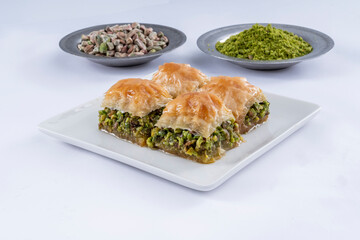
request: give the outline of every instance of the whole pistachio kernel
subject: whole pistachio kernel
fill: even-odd
[[[198,156],[198,153],[193,149],[195,148],[190,147],[189,150],[188,150],[184,153],[191,156]]]
[[[177,137],[177,139],[180,147],[181,146],[184,144],[184,139],[180,137]]]
[[[151,148],[154,148],[154,144],[152,140],[153,140],[153,137],[149,137],[146,141],[147,146]]]
[[[196,142],[196,150],[199,150],[201,148],[201,144],[204,142],[203,137],[199,137]]]
[[[108,47],[106,42],[104,42],[100,44],[99,51],[100,53],[104,53],[105,55],[106,51],[107,53]]]

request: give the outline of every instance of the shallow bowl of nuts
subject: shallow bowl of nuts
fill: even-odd
[[[119,23],[99,25],[82,29],[69,34],[62,38],[59,43],[60,48],[67,53],[86,58],[91,61],[108,66],[130,66],[142,64],[152,60],[160,56],[165,53],[175,49],[185,43],[186,39],[186,35],[177,29],[162,25],[143,23],[135,23]]]

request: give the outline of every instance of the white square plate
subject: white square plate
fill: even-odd
[[[318,105],[269,93],[265,93],[270,103],[270,115],[268,121],[248,134],[242,136],[247,141],[236,148],[226,152],[224,157],[212,164],[202,164],[161,152],[126,142],[106,133],[98,130],[98,112],[102,98],[96,99],[47,120],[39,124],[39,129],[45,133],[66,142],[121,162],[187,187],[202,191],[209,191],[219,186],[233,175],[264,153],[273,147],[301,127],[308,121],[313,118],[320,109]]]

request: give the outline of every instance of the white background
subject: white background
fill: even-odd
[[[1,1],[0,42],[1,53],[0,102],[1,111],[0,166],[0,240],[29,239],[280,239],[360,239],[360,129],[359,125],[360,51],[360,8],[357,0],[349,1],[207,1],[91,1],[76,2],[67,0],[58,2],[44,1]],[[209,75],[246,76],[249,81],[267,91],[320,104],[323,109],[311,122],[237,174],[216,190],[209,192],[200,192],[188,189],[112,160],[61,142],[37,131],[38,122],[99,96],[120,78],[140,77],[156,70],[157,66],[170,61],[188,63]],[[322,57],[280,71],[259,71],[249,70],[207,56],[197,49],[196,40],[201,34],[218,27],[251,22],[268,22],[300,25],[321,31],[334,38],[335,48]],[[133,21],[155,23],[171,26],[181,30],[189,37],[182,47],[147,64],[134,67],[110,68],[62,52],[57,44],[64,35],[81,28],[101,24]]]

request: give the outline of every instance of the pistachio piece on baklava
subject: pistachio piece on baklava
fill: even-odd
[[[163,111],[163,113],[151,133],[151,137],[147,138],[147,145],[152,148],[158,148],[170,153],[202,163],[212,163],[217,159],[221,158],[226,150],[237,146],[242,140],[239,131],[239,125],[234,121],[234,117],[230,110],[225,106],[220,98],[213,94],[205,92],[195,92],[181,95],[168,103]]]
[[[147,80],[136,78],[122,79],[115,84],[106,92],[102,105],[104,109],[99,111],[99,129],[115,135],[120,138],[128,140],[141,146],[146,146],[146,140],[151,134],[152,129],[160,117],[165,106],[172,98],[165,88],[158,84],[149,80]]]
[[[240,133],[243,134],[249,131],[260,124],[266,121],[269,115],[269,106],[270,104],[267,100],[261,89],[249,83],[246,78],[238,77],[218,76],[211,78],[210,82],[203,86],[200,91],[205,91],[214,94],[219,97],[232,112],[236,121],[240,127]]]
[[[166,63],[160,66],[158,72],[154,73],[151,80],[165,87],[173,98],[175,98],[180,95],[185,93],[194,92],[196,91],[206,83],[209,81],[209,78],[199,70],[190,66],[189,64],[182,64],[176,63],[170,62],[172,63]]]

